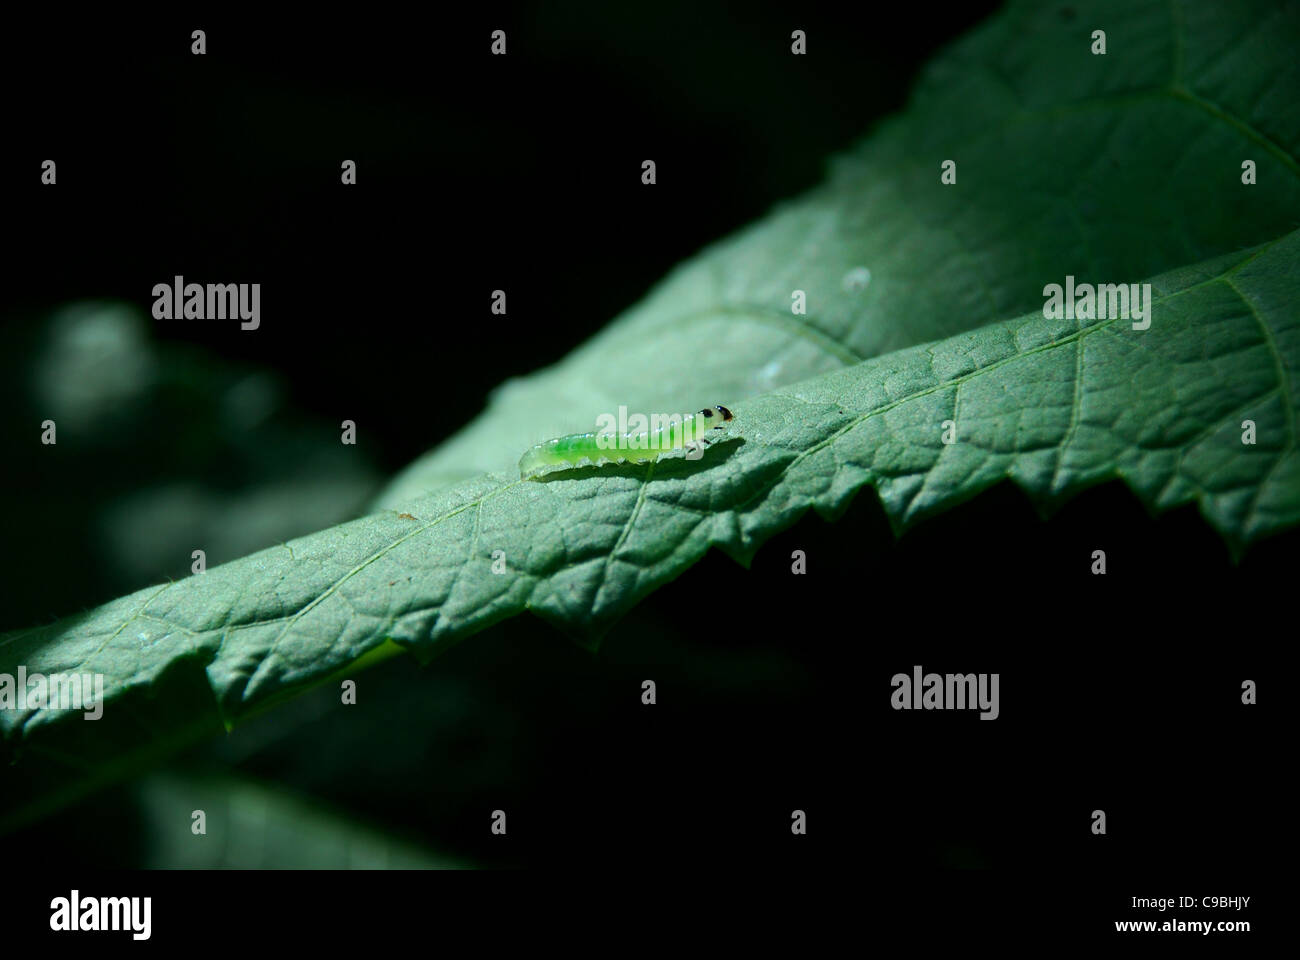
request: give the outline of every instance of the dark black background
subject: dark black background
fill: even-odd
[[[2,60],[9,105],[3,176],[11,242],[3,291],[7,421],[5,493],[23,515],[5,530],[6,629],[109,600],[119,587],[80,557],[93,511],[138,480],[139,466],[106,453],[41,462],[29,439],[38,416],[20,388],[48,308],[76,297],[120,297],[148,309],[152,285],[172,278],[263,283],[262,329],[245,335],[232,322],[150,321],[155,339],[195,344],[211,359],[275,370],[299,416],[331,444],[342,416],[361,424],[365,457],[390,474],[473,416],[497,382],[556,360],[637,298],[672,265],[821,179],[825,160],[902,104],[919,64],[989,11],[983,4],[939,16],[921,4],[897,9],[667,4],[652,11],[592,4],[437,13],[436,23],[391,15],[70,21],[50,17],[7,32]],[[529,617],[492,627],[421,672],[399,660],[375,669],[357,713],[323,715],[313,694],[174,761],[178,769],[227,769],[269,779],[486,864],[667,869],[798,868],[851,876],[924,867],[998,867],[1063,885],[1100,868],[1110,888],[1157,896],[1136,878],[1204,873],[1231,894],[1272,867],[1278,627],[1293,581],[1294,534],[1257,545],[1239,566],[1191,506],[1153,519],[1121,485],[1090,490],[1045,523],[1018,490],[1004,485],[895,541],[870,490],[834,525],[812,515],[762,548],[749,571],[716,553],[649,599],[591,655]],[[37,822],[5,843],[74,864],[134,866],[148,838],[126,787]],[[889,677],[918,663],[937,672],[1000,672],[1002,717],[891,711]],[[204,482],[235,489],[250,478],[227,461],[179,454],[186,420],[165,407],[152,424],[158,474],[201,470]],[[419,732],[433,674],[461,680],[484,697],[460,730]],[[499,764],[474,782],[459,781],[446,751]],[[486,810],[510,810],[510,837],[489,837]],[[509,320],[488,314],[489,292],[502,287],[510,296]],[[508,30],[509,56],[487,55],[490,31]],[[38,185],[43,158],[59,161],[58,188]],[[809,31],[809,56],[789,56],[792,28]],[[808,810],[809,836],[790,836],[790,809]],[[640,681],[659,681],[659,706],[640,706]],[[208,30],[208,56],[189,56],[193,27]],[[1260,682],[1261,705],[1242,707],[1240,682]],[[339,186],[339,163],[357,160],[359,186]],[[1106,809],[1109,836],[1091,836],[1089,813]],[[1092,550],[1108,551],[1108,576],[1089,574]],[[808,575],[790,575],[791,550],[808,552]],[[657,187],[640,185],[640,162],[657,161]]]

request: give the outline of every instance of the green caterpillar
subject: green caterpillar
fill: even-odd
[[[705,432],[723,429],[723,425],[734,418],[730,409],[717,405],[694,414],[673,417],[655,429],[634,433],[594,432],[568,435],[539,443],[528,449],[519,461],[520,478],[527,479],[559,466],[578,466],[587,461],[594,465],[606,461],[621,461],[644,462],[654,460],[668,451],[682,449],[698,443],[706,445],[712,441],[704,437]],[[722,421],[716,424],[710,423],[716,418]]]

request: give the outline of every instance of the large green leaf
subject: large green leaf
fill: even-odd
[[[1300,234],[1298,230],[1268,245],[1154,278],[1150,329],[1137,331],[1130,320],[1054,320],[1039,312],[877,358],[735,405],[740,435],[711,447],[701,459],[563,470],[540,482],[497,474],[475,478],[411,503],[407,513],[384,511],[167,585],[138,592],[77,618],[0,638],[0,671],[104,673],[109,714],[116,698],[162,685],[206,692],[204,704],[163,701],[186,722],[213,703],[228,725],[287,692],[338,671],[392,640],[427,661],[443,644],[527,609],[582,637],[594,638],[649,591],[678,575],[713,545],[746,562],[760,543],[811,508],[833,517],[864,484],[873,484],[896,527],[953,504],[1008,476],[1047,504],[1108,477],[1123,477],[1144,501],[1161,509],[1196,498],[1208,520],[1236,545],[1300,521],[1300,456],[1295,449],[1296,369],[1300,354]],[[70,717],[68,711],[0,711],[7,741],[18,741]],[[1257,424],[1258,444],[1242,444],[1242,420]],[[944,420],[955,421],[957,443],[942,442]]]
[[[685,411],[716,403],[730,404],[833,369],[1027,312],[1042,304],[1042,287],[1071,273],[1082,280],[1130,282],[1274,238],[1300,224],[1300,6],[1282,3],[1194,4],[1118,1],[1081,6],[1077,16],[1040,2],[1018,4],[963,40],[926,69],[907,112],[883,124],[848,156],[838,158],[827,184],[680,266],[642,301],[555,367],[502,385],[481,417],[403,472],[377,502],[391,508],[447,482],[512,466],[524,447],[549,437],[590,429],[598,414],[612,410]],[[1256,163],[1258,185],[1243,186],[1241,164],[1248,158]],[[1091,54],[1093,29],[1107,31],[1107,54]],[[956,162],[957,184],[940,183],[941,162]],[[807,294],[807,315],[791,314],[793,290]]]
[[[0,673],[102,672],[107,702],[103,721],[70,723],[80,714],[42,709],[0,710],[6,753],[33,752],[107,777],[107,758],[138,757],[241,718],[295,691],[400,646],[427,661],[445,644],[527,609],[582,638],[595,638],[642,597],[716,546],[745,562],[765,539],[811,508],[833,517],[863,485],[873,486],[897,528],[1010,477],[1047,507],[1087,485],[1118,476],[1154,509],[1194,500],[1235,548],[1300,520],[1300,466],[1295,449],[1295,369],[1300,356],[1300,244],[1296,130],[1295,16],[1271,9],[1118,6],[1102,19],[1111,52],[1099,58],[1087,52],[1092,25],[1017,7],[961,43],[931,69],[913,107],[840,163],[827,186],[681,268],[645,301],[556,368],[502,389],[486,416],[399,479],[386,502],[401,505],[43,627],[0,636]],[[580,428],[621,404],[648,412],[690,409],[718,400],[734,407],[739,434],[696,459],[562,471],[542,481],[521,481],[510,470],[525,446],[545,433]],[[1047,320],[1042,287],[1070,274],[1094,283],[1151,280],[1156,301],[1149,330],[1122,320]],[[791,290],[808,292],[809,317],[790,314]],[[1241,159],[1258,162],[1258,186],[1240,184]],[[958,161],[958,184],[940,185],[941,160]],[[1241,443],[1241,421],[1256,421],[1258,444]],[[866,287],[844,281],[860,265],[872,272]],[[942,443],[943,420],[956,421],[957,443]]]

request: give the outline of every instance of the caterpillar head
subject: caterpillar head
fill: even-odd
[[[717,404],[715,407],[702,409],[699,414],[704,420],[709,422],[713,429],[722,429],[723,424],[733,419],[734,416],[728,408]],[[719,421],[714,424],[714,420]]]

